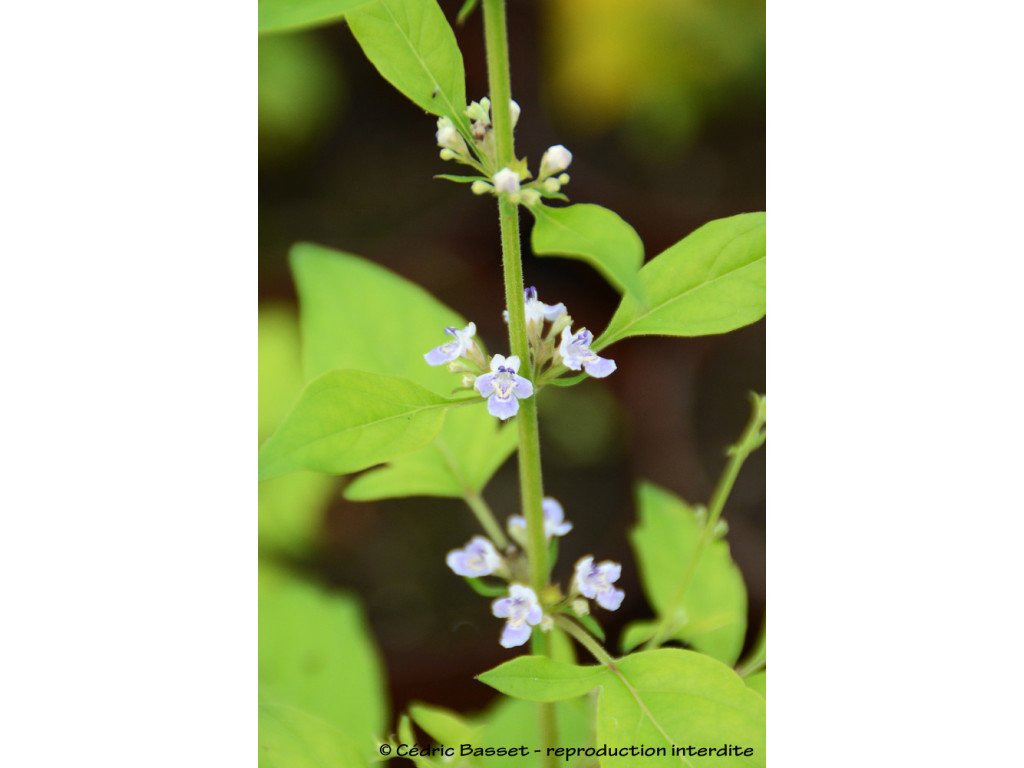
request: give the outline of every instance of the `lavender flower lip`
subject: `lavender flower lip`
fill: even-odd
[[[607,610],[613,611],[619,608],[624,598],[624,592],[613,587],[612,583],[618,580],[621,574],[621,565],[611,561],[605,561],[595,565],[593,556],[586,556],[577,563],[574,576],[574,588],[585,597],[596,600],[599,605]]]
[[[584,328],[574,335],[569,328],[565,328],[562,332],[559,353],[565,366],[572,370],[578,371],[584,369],[587,374],[595,378],[603,378],[609,375],[617,369],[616,363],[610,359],[600,357],[590,349],[593,339],[592,333]]]
[[[530,381],[518,375],[521,360],[515,355],[506,358],[501,355],[494,355],[490,364],[491,373],[485,373],[477,378],[474,385],[480,394],[487,398],[488,413],[504,421],[518,413],[519,407],[518,399],[529,398],[533,393],[533,386]]]
[[[502,566],[502,559],[492,543],[483,536],[474,536],[463,549],[450,551],[446,558],[446,563],[452,571],[458,575],[468,577],[480,577],[492,574]]]
[[[509,596],[495,600],[492,604],[492,613],[495,617],[507,619],[500,641],[501,645],[506,648],[521,646],[529,640],[533,627],[541,623],[543,615],[536,593],[529,587],[519,584],[510,584]]]

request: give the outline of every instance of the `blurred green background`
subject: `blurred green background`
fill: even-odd
[[[513,0],[509,3],[513,93],[522,108],[515,146],[535,166],[546,147],[562,142],[575,154],[567,193],[574,202],[596,202],[617,212],[639,231],[649,259],[710,219],[764,208],[764,2],[743,0]],[[419,284],[475,322],[490,350],[507,349],[497,221],[492,198],[474,198],[465,187],[431,179],[434,174],[459,171],[436,157],[435,122],[381,80],[342,23],[311,31],[261,37],[259,45],[259,225],[260,441],[272,431],[302,388],[294,288],[287,268],[287,249],[298,240],[312,241],[364,256]],[[723,449],[739,435],[748,415],[747,391],[764,391],[765,323],[722,336],[690,339],[629,338],[606,351],[620,367],[607,381],[588,381],[570,390],[546,389],[540,399],[546,491],[562,501],[575,528],[562,542],[556,577],[567,583],[575,560],[586,554],[622,561],[626,601],[618,613],[598,612],[614,646],[619,629],[630,620],[648,617],[625,534],[635,517],[633,483],[644,477],[693,502],[706,502],[725,459]],[[489,601],[474,594],[444,566],[444,555],[478,531],[462,501],[414,499],[356,504],[340,498],[345,479],[301,474],[265,482],[260,489],[260,546],[265,561],[302,574],[314,583],[359,596],[388,675],[392,713],[419,699],[461,710],[483,707],[495,693],[472,676],[514,655],[497,645],[502,623],[489,615]],[[764,613],[765,452],[749,458],[725,511],[733,555],[743,572],[750,597],[750,642]],[[578,323],[600,332],[613,313],[619,297],[598,275],[579,262],[525,254],[524,274],[546,303],[565,302]],[[456,33],[465,58],[469,99],[487,95],[481,20],[476,13]],[[517,511],[518,493],[514,458],[501,471],[484,494],[501,519]],[[461,0],[440,3],[453,25]],[[533,219],[523,214],[524,243]]]

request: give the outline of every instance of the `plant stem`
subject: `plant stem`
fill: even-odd
[[[529,561],[531,585],[539,597],[546,584],[548,574],[547,553],[542,507],[543,491],[541,469],[536,389],[533,396],[520,401],[517,421],[519,433],[518,455],[522,508],[527,530],[527,556]],[[496,168],[508,167],[515,159],[510,109],[511,89],[505,0],[483,0],[482,7],[493,127],[496,151]],[[506,301],[511,353],[518,357],[532,383],[537,378],[531,364],[526,323],[518,206],[501,193],[498,201]],[[557,729],[554,704],[538,704],[540,746],[546,763],[551,766],[557,765],[557,757],[547,754],[547,748],[557,744]],[[551,656],[550,638],[545,638],[545,654]]]
[[[522,503],[527,530],[527,554],[530,562],[531,586],[539,594],[546,584],[547,570],[542,504],[543,497],[536,395],[519,402],[518,426],[519,432],[519,468]],[[510,105],[511,94],[505,10],[505,0],[484,0],[482,5],[486,43],[492,115],[499,168],[508,165],[514,158]],[[535,377],[531,368],[529,346],[526,324],[518,206],[503,194],[498,197],[506,300],[511,353],[518,357],[532,381]]]
[[[555,618],[555,624],[568,633],[590,651],[598,661],[613,669],[616,669],[615,661],[600,644],[596,639],[566,616],[558,614]]]
[[[765,434],[762,430],[766,420],[765,396],[753,395],[751,416],[738,442],[728,449],[729,460],[719,479],[711,498],[708,515],[695,551],[679,588],[657,629],[656,633],[644,646],[645,650],[659,646],[666,638],[695,572],[701,556],[711,540],[727,499],[745,459],[765,441]]]
[[[487,503],[480,494],[474,491],[466,490],[463,495],[466,502],[487,534],[499,549],[506,549],[509,542],[497,521],[493,512]]]

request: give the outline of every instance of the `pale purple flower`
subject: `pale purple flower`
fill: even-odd
[[[448,342],[433,349],[424,355],[426,362],[434,367],[466,356],[473,351],[476,345],[472,338],[476,333],[476,325],[471,322],[461,331],[449,326],[444,329],[446,334],[453,337],[454,341]]]
[[[478,377],[475,382],[475,387],[481,395],[488,398],[487,405],[490,414],[502,420],[507,420],[516,414],[519,409],[518,398],[529,398],[534,393],[531,382],[517,374],[520,364],[519,358],[513,355],[507,358],[497,353],[490,362],[490,373],[486,373]]]
[[[502,564],[502,559],[491,542],[483,536],[474,536],[463,549],[450,551],[446,558],[446,563],[457,575],[469,577],[479,577],[493,574]]]
[[[592,556],[583,557],[575,566],[574,587],[581,594],[588,598],[595,599],[599,605],[608,610],[614,611],[619,608],[624,597],[624,592],[613,587],[612,583],[619,579],[622,566],[609,560],[595,565]]]
[[[617,367],[613,360],[600,357],[589,348],[594,338],[589,330],[583,329],[574,335],[569,328],[565,328],[562,332],[559,350],[563,363],[567,368],[578,371],[582,367],[588,375],[597,378],[603,378],[615,371]]]
[[[573,527],[572,523],[564,521],[564,509],[558,501],[551,497],[545,497],[542,502],[544,521],[544,530],[545,538],[549,540],[553,537],[561,537],[568,533]],[[511,535],[518,540],[525,537],[526,521],[522,515],[513,515],[508,518],[508,528]]]
[[[520,646],[527,642],[532,632],[532,627],[542,622],[543,614],[536,594],[531,588],[518,584],[510,584],[510,596],[495,600],[492,604],[492,612],[495,617],[507,619],[500,641],[501,645],[506,648]]]

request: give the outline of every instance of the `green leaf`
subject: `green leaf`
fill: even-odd
[[[405,379],[359,371],[339,370],[325,373],[307,385],[295,407],[276,432],[264,443],[259,454],[259,480],[303,469],[336,474],[358,471],[417,449],[430,442],[441,429],[446,409],[452,407],[452,403]]]
[[[473,12],[479,4],[479,0],[465,0],[457,15],[456,23],[460,25],[464,24],[467,19]]]
[[[447,746],[456,746],[464,743],[471,744],[477,744],[480,728],[473,726],[456,713],[450,710],[421,703],[415,703],[409,706],[409,714],[414,722],[439,744]]]
[[[690,643],[696,648],[730,665],[735,662],[742,648],[746,627],[747,596],[741,573],[731,558],[728,545],[723,539],[708,543],[687,584],[687,577],[701,536],[702,526],[695,511],[676,496],[649,483],[641,483],[638,490],[640,524],[631,530],[630,538],[637,560],[645,595],[661,621],[670,620],[673,629],[668,637]],[[633,640],[631,633],[642,633],[639,629],[629,628],[623,638]]]
[[[766,616],[762,623],[759,635],[754,647],[743,662],[737,669],[737,673],[742,677],[746,677],[758,671],[766,665]]]
[[[745,682],[748,687],[756,691],[764,698],[766,698],[766,671],[763,670],[757,673],[752,674],[745,678]]]
[[[478,594],[485,597],[494,597],[507,595],[509,591],[508,585],[504,583],[486,581],[481,578],[474,578],[468,577],[464,579],[468,585]]]
[[[302,472],[260,483],[258,493],[258,535],[260,550],[283,552],[297,557],[307,552],[315,539],[325,510],[334,491],[336,481],[328,476]],[[259,436],[261,441],[271,434],[286,414],[302,389],[303,381],[299,357],[299,332],[298,321],[293,309],[282,305],[262,305],[259,311],[258,331],[259,353]]]
[[[470,176],[447,174],[437,174],[432,177],[435,179],[447,180],[458,183],[471,183],[478,180],[489,181],[489,180],[481,176]]]
[[[661,649],[633,654],[616,661],[616,668],[575,666],[533,656],[521,656],[481,675],[479,679],[506,694],[532,701],[553,701],[576,697],[596,687],[601,687],[598,707],[596,744],[644,746],[665,750],[665,755],[644,755],[644,768],[691,766],[765,766],[765,699],[748,688],[730,668],[704,654],[676,649]],[[672,754],[673,747],[717,746],[729,743],[753,750],[750,756],[701,755],[686,753],[686,760]],[[601,757],[601,766],[636,767],[637,756]]]
[[[316,245],[299,243],[291,250],[291,262],[300,299],[305,371],[310,378],[335,368],[348,368],[401,376],[446,396],[458,380],[444,366],[432,367],[423,360],[424,353],[446,341],[445,326],[466,327],[466,320],[415,284],[368,260]],[[460,497],[466,487],[479,492],[516,448],[518,431],[515,425],[503,426],[483,408],[470,407],[449,411],[439,437],[430,445],[361,476],[346,488],[345,497],[354,501],[417,495]]]
[[[602,684],[605,668],[598,666],[581,667],[541,656],[519,656],[479,675],[477,679],[507,695],[535,702],[551,702],[582,695]]]
[[[656,633],[661,621],[655,620],[644,620],[642,621],[634,621],[625,627],[620,638],[620,646],[623,652],[627,652],[632,650],[643,643],[649,641]]]
[[[260,684],[258,725],[259,737],[259,768],[360,768],[368,764],[351,740],[345,733],[324,720],[288,703],[266,686]]]
[[[536,705],[525,701],[499,696],[491,707],[474,720],[483,728],[478,744],[485,747],[498,747],[522,744],[529,745],[540,745],[540,738]],[[555,703],[559,743],[581,747],[592,745],[594,736],[593,730],[595,703],[590,697]],[[486,768],[543,768],[548,764],[542,756],[531,751],[525,756],[485,757]],[[562,758],[562,764],[570,767],[593,764],[593,758],[578,758],[566,764]]]
[[[709,222],[650,261],[638,272],[644,301],[639,301],[631,295],[624,296],[608,327],[592,347],[597,350],[625,337],[641,335],[695,336],[722,333],[753,323],[765,315],[765,216],[764,212],[739,215]]]
[[[366,259],[318,245],[299,243],[291,248],[290,259],[299,297],[304,371],[307,381],[327,371],[344,368],[401,376],[443,395],[449,394],[458,381],[444,366],[432,367],[425,362],[423,354],[450,339],[443,333],[446,326],[465,327],[467,323],[463,317],[440,302],[419,286]]]
[[[387,704],[381,659],[371,639],[365,619],[357,603],[347,596],[328,592],[284,572],[263,566],[259,573],[259,679],[285,701],[324,721],[351,739],[363,756],[370,760],[377,754],[373,734],[383,732],[387,722]]]
[[[596,744],[641,745],[665,748],[666,755],[645,757],[642,762],[643,768],[678,768],[683,765],[729,768],[765,765],[765,700],[747,687],[732,670],[711,658],[694,652],[672,649],[661,649],[629,655],[617,662],[621,676],[609,674],[599,701]],[[672,747],[720,747],[726,743],[754,750],[751,756],[724,756],[689,754],[672,757]],[[639,763],[635,756],[601,758],[602,768],[632,768]]]
[[[259,34],[294,30],[329,24],[341,21],[346,13],[367,3],[370,0],[259,0]]]
[[[431,444],[420,450],[394,460],[384,467],[370,470],[352,481],[344,491],[344,498],[355,501],[414,496],[462,497],[467,491],[480,492],[518,445],[518,428],[514,425],[503,425],[482,408],[467,407],[449,411],[440,434]]]
[[[375,0],[346,15],[350,27],[364,53],[381,75],[414,103],[432,114],[448,116],[468,136],[468,124],[464,112],[466,105],[463,59],[453,32],[436,0]]]
[[[570,387],[579,383],[588,378],[588,374],[584,372],[580,374],[569,377],[564,377],[553,379],[546,383],[558,387]]]
[[[556,255],[583,260],[595,268],[621,293],[631,292],[640,300],[642,288],[638,274],[644,259],[643,245],[634,228],[612,211],[596,204],[577,204],[559,208],[537,205],[529,207],[536,220],[531,235],[532,250],[537,256]]]
[[[262,551],[282,552],[298,558],[309,552],[318,535],[327,508],[334,494],[337,483],[335,478],[322,474],[307,472],[298,472],[273,478],[258,484],[258,536],[259,546]]]

